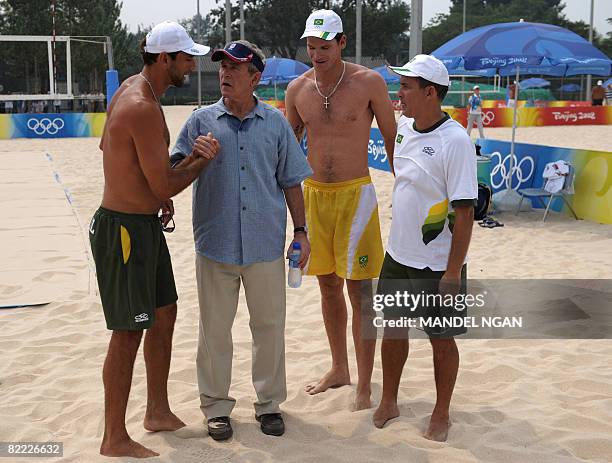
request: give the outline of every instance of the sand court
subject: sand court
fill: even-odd
[[[372,423],[373,409],[350,413],[355,384],[311,397],[302,387],[326,372],[331,362],[323,325],[318,285],[314,278],[305,278],[301,288],[287,291],[287,400],[282,406],[288,430],[282,439],[262,435],[255,420],[252,403],[256,398],[251,382],[251,338],[245,301],[241,296],[233,331],[234,355],[231,395],[238,399],[233,416],[235,436],[230,442],[218,443],[207,436],[199,406],[195,366],[199,314],[195,281],[194,248],[191,226],[191,188],[174,198],[177,230],[166,237],[171,252],[179,299],[169,386],[170,404],[188,427],[175,433],[147,433],[142,426],[147,395],[143,357],[138,353],[127,415],[127,427],[134,439],[162,454],[153,461],[174,462],[372,462],[557,462],[612,461],[612,399],[612,340],[459,340],[461,363],[451,410],[452,425],[447,443],[431,442],[422,438],[435,398],[430,342],[413,339],[399,390],[400,417],[379,430]],[[0,310],[0,441],[63,441],[65,462],[111,461],[98,455],[103,426],[103,393],[101,373],[109,337],[98,297],[88,292],[88,262],[81,235],[102,197],[103,177],[99,139],[13,140],[0,142],[3,175],[0,190],[4,219],[0,227],[2,258],[0,262],[0,300],[42,288],[58,291],[50,305],[31,309]],[[612,227],[552,213],[544,224],[540,212],[497,215],[504,228],[484,229],[475,225],[469,260],[469,276],[484,278],[612,278]],[[519,128],[517,141],[582,147],[609,150],[609,127],[573,127]],[[389,173],[371,170],[378,197],[383,243],[389,235],[393,178]],[[192,110],[191,106],[164,108],[171,134],[174,138]],[[382,382],[379,341],[373,372],[373,403],[380,401]],[[82,231],[52,170],[60,173],[63,184],[71,191]],[[509,129],[487,129],[486,136],[508,140]],[[354,350],[349,340],[349,359],[353,384],[356,380]],[[52,152],[53,164],[44,156]],[[24,243],[21,254],[15,246]],[[293,228],[289,219],[288,238]]]
[[[82,230],[68,200],[59,174],[55,171],[51,155],[36,150],[14,153],[1,153],[3,163],[0,168],[0,207],[3,212],[3,222],[0,226],[0,240],[3,258],[0,262],[0,305],[14,305],[47,302],[52,302],[65,297],[59,288],[64,280],[74,286],[83,285],[86,291],[90,282],[87,274],[82,275],[83,269],[87,270],[87,255]]]

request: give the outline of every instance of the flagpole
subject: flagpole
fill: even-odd
[[[201,60],[202,58],[198,56],[197,59],[197,77],[198,93],[197,91],[198,99],[198,105],[197,103],[198,110],[201,106],[201,102],[202,98],[201,91]],[[198,43],[201,43],[201,39],[200,34],[201,34],[200,5],[200,0],[197,0],[197,15],[196,34]]]
[[[225,32],[226,44],[230,42],[231,42],[231,0],[225,0],[226,17]]]

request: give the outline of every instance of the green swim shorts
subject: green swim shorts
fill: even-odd
[[[431,338],[448,338],[467,333],[467,329],[463,325],[448,327],[443,322],[447,320],[460,318],[464,320],[467,315],[467,308],[439,304],[444,300],[436,296],[440,294],[438,290],[439,283],[445,272],[441,271],[434,271],[429,268],[419,269],[404,265],[394,260],[390,255],[386,253],[378,283],[377,294],[382,295],[392,295],[398,292],[403,295],[421,297],[421,305],[409,308],[404,305],[390,305],[383,310],[385,318],[394,319],[403,317],[427,320],[430,324],[423,323],[422,329]],[[467,291],[467,265],[463,265],[461,272],[461,286],[459,290],[459,294],[465,295]],[[414,301],[414,299],[402,299],[401,303],[405,301]]]
[[[153,326],[155,319],[155,308],[175,303],[178,299],[169,251],[157,215],[133,214],[117,212],[100,207],[95,213],[90,223],[89,232],[90,243],[95,263],[99,290],[108,330],[143,330]]]

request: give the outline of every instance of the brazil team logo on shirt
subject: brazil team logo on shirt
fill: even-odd
[[[401,144],[403,140],[404,136],[400,134],[398,134],[396,138],[396,142],[397,144]]]
[[[322,19],[314,19],[314,25],[319,26],[323,26],[324,22],[324,20]]]
[[[368,255],[364,255],[359,257],[359,264],[362,269],[366,267],[368,263]]]

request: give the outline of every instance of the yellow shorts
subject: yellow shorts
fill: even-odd
[[[336,183],[324,183],[308,179],[304,183],[304,194],[308,232],[311,248],[310,258],[306,270],[307,275],[324,275],[334,273],[345,279],[360,280],[378,278],[384,257],[375,189],[369,176],[348,181]]]

